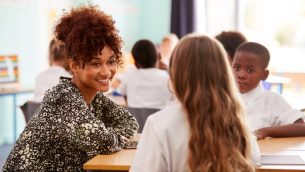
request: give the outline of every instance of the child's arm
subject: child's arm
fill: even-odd
[[[285,125],[279,126],[262,128],[255,131],[255,134],[258,139],[263,139],[266,137],[290,137],[305,136],[305,124],[302,118],[300,118],[297,120],[292,124]]]

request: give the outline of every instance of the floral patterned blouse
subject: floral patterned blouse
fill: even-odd
[[[77,88],[71,81],[71,79],[62,77],[59,84],[47,92],[40,106],[23,131],[9,155],[3,169],[4,172],[9,171],[83,171],[82,167],[84,163],[95,155],[100,154],[109,154],[121,150],[124,144],[122,136],[129,138],[136,133],[138,126],[136,119],[124,108],[116,104],[106,97],[101,93],[97,94],[89,106],[87,106],[81,94]]]

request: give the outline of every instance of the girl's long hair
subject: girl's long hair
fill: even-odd
[[[235,85],[233,75],[225,51],[217,40],[201,35],[188,35],[181,40],[176,47],[172,55],[169,70],[175,93],[177,97],[187,112],[187,117],[190,127],[190,134],[188,160],[190,170],[196,172],[219,172],[254,171],[250,156],[251,149],[249,132],[245,126],[244,112],[238,95],[238,91]]]

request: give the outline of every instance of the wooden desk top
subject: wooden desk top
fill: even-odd
[[[34,91],[34,89],[32,88],[11,88],[13,89],[9,88],[5,88],[7,89],[0,89],[0,96],[9,95],[15,94],[26,93],[30,93]]]
[[[98,155],[93,158],[85,163],[83,167],[86,170],[125,170],[125,171],[129,170],[130,166],[135,155],[135,149],[124,149],[120,151],[110,155]]]
[[[261,154],[262,155],[297,155],[303,159],[305,162],[305,137],[292,137],[288,138],[268,138],[263,140],[259,140],[258,143],[260,148]],[[262,165],[261,167],[257,168],[257,172],[284,172],[305,171],[305,165]]]
[[[267,154],[271,154],[276,153],[283,151],[305,151],[305,137],[291,137],[289,138],[268,138],[261,140],[258,141],[261,153]]]
[[[128,171],[135,155],[136,149],[124,149],[120,151],[110,155],[98,155],[93,158],[85,163],[83,167],[86,170],[123,170]],[[138,141],[140,138],[140,134],[138,134],[128,140],[132,141]]]
[[[269,138],[262,140],[258,141],[262,156],[263,155],[299,155],[305,161],[305,137],[292,137],[290,138]],[[123,170],[128,171],[135,155],[135,149],[126,150],[125,149],[119,152],[109,155],[98,155],[93,158],[84,164],[84,170]],[[262,165],[261,167],[257,168],[256,172],[282,172],[305,171],[305,165]]]

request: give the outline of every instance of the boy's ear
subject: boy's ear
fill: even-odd
[[[267,69],[264,70],[262,81],[263,80],[264,81],[268,78],[269,74],[269,70]]]

